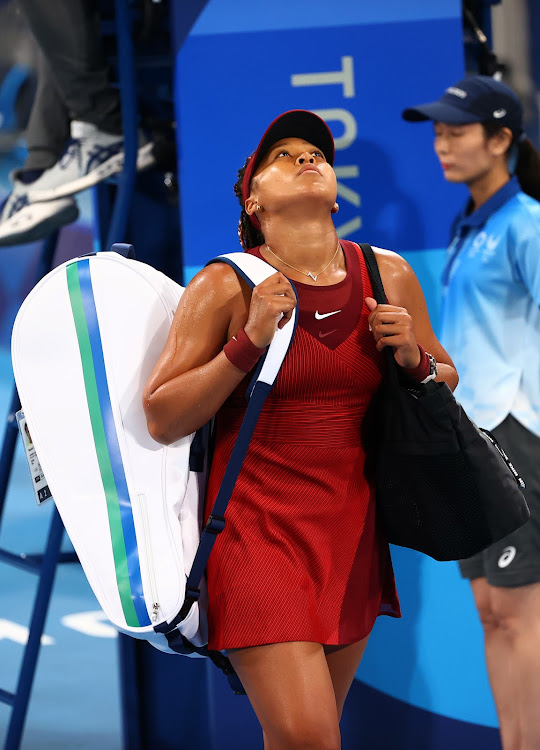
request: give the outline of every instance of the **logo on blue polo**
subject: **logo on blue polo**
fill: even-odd
[[[473,258],[479,255],[483,263],[486,263],[494,257],[496,249],[500,241],[500,236],[492,234],[488,235],[485,231],[481,231],[474,239],[468,252],[468,257]]]

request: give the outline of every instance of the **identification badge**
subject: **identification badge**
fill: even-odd
[[[23,411],[21,410],[16,413],[17,424],[21,436],[27,461],[29,468],[37,504],[41,505],[51,498],[52,495],[40,464]]]

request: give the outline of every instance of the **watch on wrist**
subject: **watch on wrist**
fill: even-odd
[[[436,378],[437,374],[437,364],[435,358],[428,352],[426,353],[429,359],[430,364],[430,368],[428,376],[420,383],[424,384]]]

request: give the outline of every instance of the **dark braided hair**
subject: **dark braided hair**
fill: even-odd
[[[244,200],[242,194],[242,183],[245,171],[250,160],[251,156],[246,159],[244,166],[238,172],[238,179],[234,186],[234,191],[242,208],[238,228],[238,234],[240,243],[244,249],[248,249],[262,245],[265,241],[264,235],[252,223],[244,207]]]
[[[517,151],[517,159],[514,173],[517,177],[523,192],[540,202],[540,155],[532,143],[527,137],[522,140],[517,140],[514,134],[512,142],[506,154],[508,159],[515,148]],[[497,123],[489,121],[482,123],[486,135],[489,139],[503,128]]]

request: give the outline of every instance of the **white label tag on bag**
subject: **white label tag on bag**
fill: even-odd
[[[16,418],[26,457],[29,468],[37,504],[41,505],[52,497],[52,495],[40,464],[23,411],[21,410],[16,413]]]

